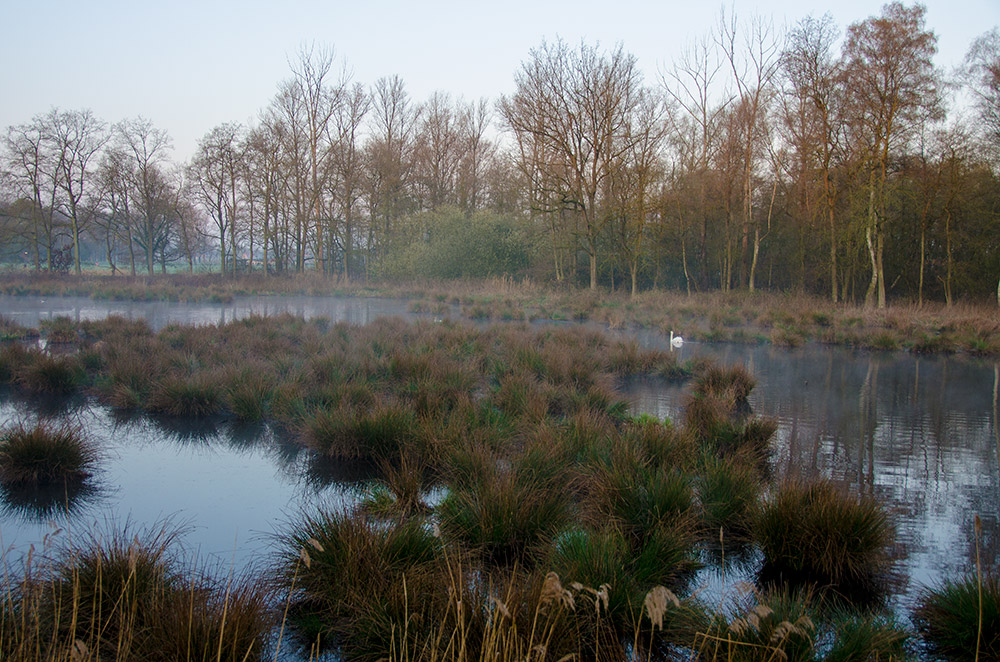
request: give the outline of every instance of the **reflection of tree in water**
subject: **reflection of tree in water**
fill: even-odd
[[[66,482],[62,484],[14,486],[0,483],[0,497],[4,513],[15,516],[29,522],[43,522],[64,515],[68,517],[76,517],[95,504],[102,491],[91,479]]]

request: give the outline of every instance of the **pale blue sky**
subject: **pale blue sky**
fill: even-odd
[[[636,56],[648,82],[656,81],[658,69],[670,64],[688,41],[706,34],[717,20],[722,4],[709,0],[655,2],[628,0],[509,0],[491,3],[460,2],[338,1],[288,0],[284,2],[188,0],[168,2],[92,0],[0,0],[4,60],[0,66],[0,130],[52,108],[89,108],[108,122],[143,114],[173,136],[178,161],[190,157],[200,136],[224,121],[250,122],[275,93],[279,81],[288,75],[288,60],[306,43],[334,46],[340,64],[347,63],[357,81],[368,84],[385,75],[400,74],[414,100],[421,101],[438,89],[469,99],[510,93],[519,64],[542,39],[597,42],[609,47],[618,42]],[[927,0],[927,23],[939,36],[938,64],[949,67],[959,62],[972,39],[1000,22],[999,0]],[[882,0],[767,0],[729,3],[741,16],[756,12],[772,16],[776,24],[792,24],[805,15],[830,12],[842,30],[851,23],[881,12]]]

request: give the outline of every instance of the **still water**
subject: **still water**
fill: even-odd
[[[900,568],[905,581],[893,601],[904,612],[922,588],[973,569],[976,550],[973,521],[977,513],[984,523],[980,551],[986,567],[996,567],[1000,556],[1000,433],[997,422],[1000,363],[959,356],[920,357],[902,353],[872,353],[815,345],[794,348],[686,343],[678,350],[682,359],[707,355],[724,364],[745,364],[758,381],[750,400],[755,413],[779,422],[772,461],[776,476],[825,476],[883,500],[898,526]],[[15,502],[7,498],[0,513],[0,544],[15,555],[59,526],[65,536],[111,522],[139,525],[165,520],[184,526],[186,547],[205,563],[241,567],[267,561],[274,548],[273,535],[300,510],[351,503],[364,488],[365,470],[326,462],[268,427],[234,428],[222,421],[191,426],[143,417],[130,418],[84,401],[52,414],[42,404],[9,397],[0,402],[0,425],[51,415],[81,424],[106,454],[93,494],[50,496],[46,510],[43,495]],[[37,327],[41,320],[63,315],[77,320],[101,318],[113,314],[146,319],[155,330],[169,324],[221,324],[253,314],[289,313],[363,325],[380,316],[410,316],[407,303],[399,300],[315,297],[239,297],[230,303],[96,302],[83,297],[41,298],[0,296],[0,313],[26,326]],[[634,411],[682,421],[687,388],[654,380],[634,380],[623,386]],[[612,335],[666,349],[666,339],[657,333],[616,331]],[[706,581],[718,584],[722,579],[706,574]],[[69,502],[71,515],[59,514]]]

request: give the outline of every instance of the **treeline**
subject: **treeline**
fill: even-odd
[[[39,270],[80,269],[84,259],[105,262],[114,271],[146,273],[211,261],[228,274],[252,269],[268,273],[315,271],[342,278],[487,276],[504,273],[622,288],[793,290],[884,306],[889,296],[914,300],[1000,297],[1000,32],[995,28],[973,41],[959,71],[935,69],[936,36],[924,26],[925,8],[893,3],[841,33],[830,17],[804,19],[783,33],[765,18],[722,16],[717,26],[650,81],[622,45],[608,51],[588,44],[544,43],[530,52],[515,75],[516,90],[510,97],[469,102],[440,91],[421,103],[410,97],[400,77],[383,78],[368,87],[338,75],[332,51],[302,50],[275,95],[251,126],[226,122],[205,134],[189,163],[173,162],[169,134],[140,117],[110,125],[87,111],[51,111],[5,131],[0,209],[3,258]]]

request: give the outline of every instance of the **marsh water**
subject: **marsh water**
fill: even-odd
[[[749,401],[755,414],[776,418],[778,431],[771,462],[776,476],[825,476],[883,500],[898,526],[898,567],[903,580],[892,600],[904,615],[921,588],[974,569],[977,545],[973,522],[978,513],[984,526],[978,549],[985,567],[996,567],[1000,545],[1000,429],[997,424],[1000,362],[961,356],[920,357],[905,353],[863,352],[812,344],[797,348],[687,343],[677,350],[682,359],[706,355],[726,364],[745,364],[758,381]],[[134,529],[168,520],[183,527],[186,547],[203,565],[240,568],[274,561],[274,534],[300,511],[351,503],[364,489],[367,470],[321,459],[268,426],[235,426],[223,420],[194,423],[126,416],[82,399],[50,410],[44,402],[20,399],[8,393],[0,402],[0,425],[48,416],[80,424],[101,446],[104,456],[94,489],[85,494],[0,495],[0,543],[10,559],[19,556],[32,544],[39,548],[55,540],[125,523]],[[315,297],[239,297],[229,303],[102,302],[80,297],[50,298],[0,296],[0,313],[26,326],[37,327],[40,321],[62,315],[77,320],[102,318],[113,314],[146,319],[155,330],[169,324],[220,324],[253,314],[266,315],[285,313],[362,325],[382,316],[414,317],[403,300]],[[682,420],[687,387],[649,379],[634,379],[621,386],[634,412]],[[652,331],[605,331],[650,347],[668,348],[666,338]],[[738,570],[725,574],[708,567],[699,579],[714,589],[741,578]]]

